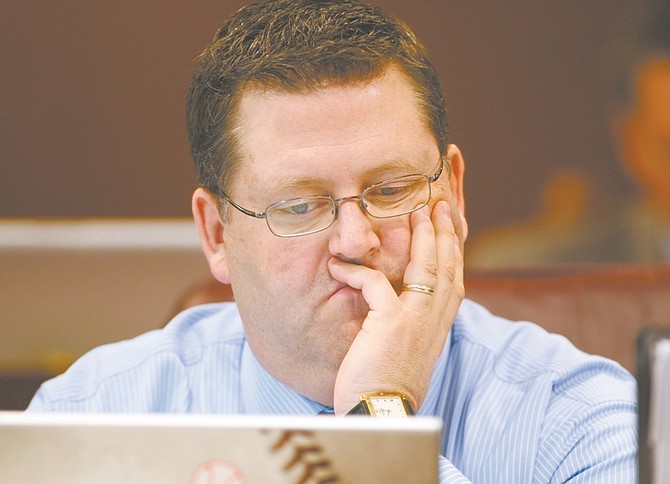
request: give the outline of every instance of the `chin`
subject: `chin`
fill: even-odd
[[[339,347],[346,346],[344,353],[345,353],[362,328],[363,323],[369,311],[367,304],[363,304],[342,306],[338,307],[335,311],[330,314],[327,320],[326,326],[328,330],[319,336],[330,343],[327,344]]]
[[[348,302],[336,316],[336,317],[341,318],[341,324],[345,324],[349,326],[354,326],[357,333],[362,326],[363,321],[367,316],[369,312],[369,307],[368,305],[361,296]]]

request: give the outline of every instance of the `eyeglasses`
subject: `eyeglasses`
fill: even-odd
[[[315,195],[284,200],[269,205],[264,212],[255,212],[242,207],[230,199],[225,193],[221,194],[220,202],[226,201],[245,215],[265,220],[270,231],[278,237],[295,237],[307,235],[322,231],[330,227],[337,218],[340,204],[349,200],[357,200],[361,209],[372,217],[380,219],[396,217],[414,212],[426,206],[431,198],[431,184],[439,178],[446,166],[450,176],[450,165],[441,160],[439,168],[434,175],[415,174],[398,177],[369,186],[359,195],[334,199],[328,196]]]

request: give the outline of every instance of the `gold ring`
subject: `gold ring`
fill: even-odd
[[[410,291],[425,294],[431,296],[435,293],[434,288],[426,285],[418,284],[402,284],[402,291]]]

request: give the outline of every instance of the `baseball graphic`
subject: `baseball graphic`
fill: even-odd
[[[235,466],[228,462],[221,460],[209,460],[199,465],[194,472],[190,484],[245,484],[246,481],[241,471]]]

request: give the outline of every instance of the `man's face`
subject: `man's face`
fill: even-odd
[[[293,238],[280,238],[271,233],[264,221],[247,216],[228,206],[229,217],[223,225],[220,267],[212,270],[224,282],[231,282],[252,351],[264,367],[277,378],[297,390],[309,395],[310,389],[300,387],[315,374],[334,380],[341,362],[368,312],[368,307],[360,291],[343,285],[331,277],[327,263],[331,257],[381,270],[398,292],[409,257],[411,232],[408,215],[385,219],[374,219],[364,213],[355,200],[342,203],[337,219],[331,227],[319,233]],[[269,204],[285,199],[310,195],[326,195],[337,198],[360,194],[366,187],[381,181],[409,174],[434,174],[439,167],[440,159],[436,141],[419,111],[409,84],[397,70],[391,71],[369,83],[327,87],[307,94],[291,94],[257,89],[244,94],[239,109],[239,122],[236,131],[243,159],[228,188],[228,196],[240,206],[262,213]],[[432,203],[451,195],[447,170],[432,186]]]

